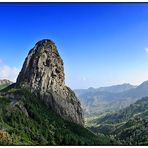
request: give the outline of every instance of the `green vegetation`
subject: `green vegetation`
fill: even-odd
[[[148,97],[145,97],[133,104],[123,109],[118,112],[106,115],[99,118],[93,119],[89,124],[94,126],[92,126],[87,129],[81,126],[65,120],[55,113],[48,108],[43,101],[38,98],[32,94],[26,89],[15,88],[14,85],[11,85],[0,91],[0,145],[148,145]],[[97,134],[93,134],[93,132]]]
[[[9,86],[1,91],[0,96],[0,137],[2,137],[0,141],[0,145],[113,145],[115,144],[114,140],[111,140],[108,136],[100,135],[97,136],[85,128],[76,124],[67,121],[63,119],[55,113],[48,109],[44,102],[39,99],[32,94],[27,90],[25,89],[13,88],[13,86]]]
[[[113,114],[109,114],[105,116],[98,119],[96,119],[92,122],[96,123],[95,126],[94,126],[89,129],[96,133],[102,133],[107,136],[107,135],[114,138],[120,143],[124,145],[148,145],[148,97],[145,97],[140,100],[126,108],[121,110],[118,112]]]
[[[4,85],[0,85],[0,90],[1,90],[7,87],[9,84],[2,84]]]
[[[90,124],[90,120],[94,117],[95,120],[96,116],[100,118],[100,117],[105,115],[109,113],[111,113],[107,118],[111,115],[112,117],[112,113],[117,112],[122,109],[129,106],[129,105],[134,103],[138,100],[139,100],[143,97],[148,96],[148,81],[146,81],[141,84],[137,86],[135,86],[128,84],[116,85],[107,87],[93,88],[83,89],[75,90],[75,92],[80,100],[83,108],[85,117],[88,119],[88,123],[87,121],[86,124]],[[115,117],[119,118],[118,115]],[[113,122],[115,121],[110,121]]]

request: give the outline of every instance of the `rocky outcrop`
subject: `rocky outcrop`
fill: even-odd
[[[4,80],[0,80],[0,91],[8,86],[12,84],[12,82],[6,79],[2,79]]]
[[[0,85],[9,85],[13,83],[14,82],[10,82],[12,81],[6,79],[2,79],[1,81],[0,79]]]
[[[31,49],[24,63],[21,71],[17,79],[16,85],[27,87],[35,94],[41,98],[48,106],[51,109],[57,113],[63,118],[81,125],[84,123],[82,109],[79,101],[72,90],[66,86],[65,85],[64,71],[63,62],[54,43],[50,40],[45,39],[40,41],[36,43],[35,48]]]

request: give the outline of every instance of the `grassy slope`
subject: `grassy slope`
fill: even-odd
[[[16,89],[8,87],[9,88],[4,89],[1,95],[0,100],[0,138],[1,136],[0,144],[4,144],[7,145],[11,144],[16,145],[112,145],[114,142],[107,137],[102,135],[98,136],[95,135],[85,128],[73,123],[64,120],[56,114],[48,109],[46,105],[39,99],[34,96],[26,90],[22,89]],[[2,97],[4,93],[11,95],[9,98]]]
[[[11,84],[3,84],[5,85],[0,85],[0,90],[1,90],[8,86],[9,85]]]

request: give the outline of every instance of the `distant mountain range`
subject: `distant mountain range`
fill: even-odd
[[[97,134],[103,134],[106,136],[112,137],[116,141],[120,144],[123,145],[148,145],[148,89],[148,81],[146,81],[139,85],[140,86],[135,86],[128,84],[117,85],[106,87],[96,88],[98,89],[92,88],[79,90],[75,90],[75,92],[81,101],[83,106],[85,115],[86,125],[91,131]]]
[[[109,112],[114,112],[124,108],[135,102],[139,99],[143,97],[148,96],[148,81],[146,81],[144,82],[138,86],[134,86],[130,84],[125,83],[125,84],[109,86],[109,87],[92,88],[84,89],[78,89],[74,90],[76,94],[80,100],[82,104],[83,110],[84,108],[84,113],[86,118],[89,117],[101,115],[103,115]]]
[[[120,85],[116,85],[105,87],[95,88],[91,87],[87,89],[76,89],[74,90],[77,95],[81,95],[86,93],[95,92],[99,92],[97,91],[101,92],[104,91],[102,92],[106,91],[104,92],[117,93],[121,92],[134,88],[135,88],[137,87],[128,83],[125,83]]]
[[[14,82],[9,81],[11,80],[4,79],[2,80],[0,80],[0,90],[8,86],[9,85],[10,85]]]

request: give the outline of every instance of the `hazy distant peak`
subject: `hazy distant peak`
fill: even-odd
[[[145,81],[138,86],[136,87],[139,88],[143,88],[147,89],[148,87],[148,80]]]
[[[6,79],[2,79],[1,81],[0,79],[0,85],[10,84],[14,83],[12,82],[11,81]]]
[[[114,93],[117,93],[129,90],[130,89],[137,87],[135,86],[134,86],[128,83],[123,83],[125,84],[114,85],[106,87],[102,87],[98,88],[98,91],[102,91]]]
[[[100,92],[115,93],[119,93],[130,90],[131,89],[138,87],[137,86],[132,85],[128,83],[125,83],[121,84],[109,86],[96,88],[90,87],[87,89],[76,89],[74,90],[77,95],[78,96],[82,95],[87,93],[87,94]]]
[[[89,86],[88,90],[94,90],[96,88],[90,87]]]

